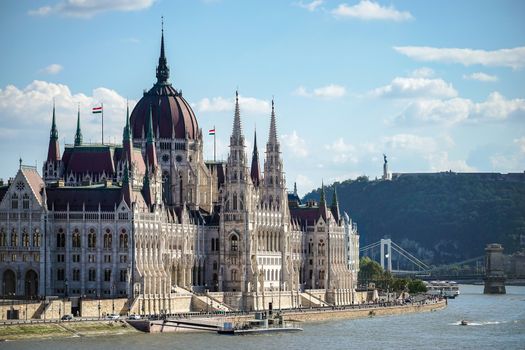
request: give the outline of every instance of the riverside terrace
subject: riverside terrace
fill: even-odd
[[[123,318],[117,321],[110,321],[95,317],[75,317],[71,320],[63,321],[57,318],[43,320],[11,320],[0,322],[0,340],[19,339],[43,337],[57,337],[70,336],[76,334],[74,329],[82,329],[82,335],[120,334],[132,331],[127,325],[131,325],[140,331],[155,333],[161,332],[214,331],[225,322],[239,323],[254,317],[254,313],[235,311],[221,311],[203,312],[189,312],[165,315],[149,315],[146,319],[136,320],[128,320]],[[419,312],[436,311],[446,307],[447,301],[443,299],[426,296],[416,296],[410,302],[400,301],[381,303],[367,303],[358,305],[334,307],[318,307],[275,310],[273,316],[281,315],[285,321],[309,322],[336,319],[349,319],[378,316],[397,315]],[[56,333],[56,329],[52,327],[48,330],[41,326],[47,324],[62,325],[74,331]],[[35,332],[28,330],[15,331],[14,326],[35,328]],[[166,321],[175,324],[179,323],[178,327],[165,327]],[[108,326],[110,323],[121,327]],[[81,326],[84,322],[87,326]]]

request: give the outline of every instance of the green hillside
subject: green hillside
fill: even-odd
[[[520,249],[520,235],[525,236],[525,182],[519,173],[517,178],[510,179],[503,176],[482,176],[475,174],[438,173],[440,174],[417,174],[404,175],[391,181],[370,181],[365,177],[336,184],[341,209],[347,212],[357,224],[361,237],[361,246],[375,242],[384,237],[388,237],[411,252],[429,262],[435,264],[455,262],[482,255],[485,244],[494,242],[503,243],[506,254]],[[319,199],[319,189],[306,195],[304,199]],[[331,199],[333,192],[333,186],[326,187],[327,198]]]

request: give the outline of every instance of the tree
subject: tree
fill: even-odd
[[[428,290],[422,280],[412,280],[408,282],[408,287],[409,293],[414,294],[420,293],[424,293]]]
[[[383,270],[380,264],[372,260],[368,257],[364,257],[360,259],[360,270],[358,276],[358,278],[361,283],[365,283],[369,281],[380,281],[383,277]]]

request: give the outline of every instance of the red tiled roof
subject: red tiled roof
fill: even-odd
[[[52,187],[46,188],[48,208],[58,211],[63,211],[67,210],[68,202],[70,211],[81,211],[84,203],[86,211],[98,211],[99,203],[102,211],[113,211],[116,205],[120,203],[122,195],[120,187],[86,186],[88,187]]]
[[[66,174],[73,173],[100,173],[105,172],[107,175],[115,173],[114,158],[114,153],[115,149],[111,146],[103,145],[94,145],[92,146],[83,146],[71,148],[66,148],[63,159],[66,172]]]

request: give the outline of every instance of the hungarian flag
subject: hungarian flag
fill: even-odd
[[[92,112],[93,114],[102,113],[103,107],[101,106],[99,107],[94,107],[92,108]]]
[[[209,131],[209,135],[215,135],[215,127],[214,129],[210,129]]]

